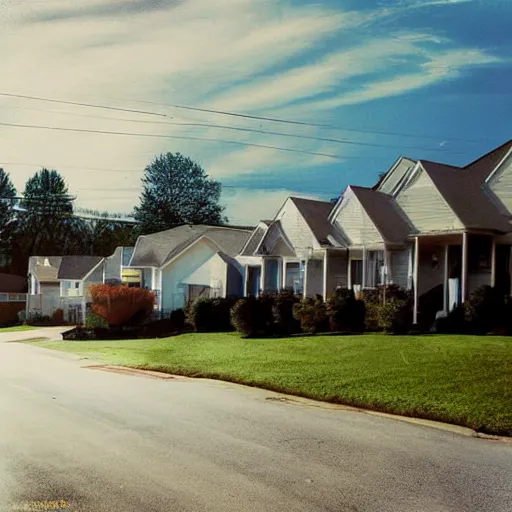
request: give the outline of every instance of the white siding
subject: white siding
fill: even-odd
[[[277,219],[280,220],[283,231],[294,248],[298,257],[305,257],[308,247],[317,247],[318,245],[308,225],[291,199],[288,199],[279,213]]]
[[[346,238],[349,242],[351,246],[373,246],[383,244],[382,237],[372,221],[365,211],[357,198],[349,188],[345,196],[345,202],[342,206],[336,217],[335,222]]]
[[[197,271],[197,279],[206,279],[206,274],[208,271],[211,279],[220,279],[224,284],[226,280],[226,264],[223,265],[224,270],[222,275],[211,277],[217,267],[215,264],[211,264],[214,260],[217,250],[211,243],[206,240],[202,240],[193,245],[176,259],[162,270],[162,309],[178,309],[185,306],[187,298],[187,285],[184,281],[191,277]],[[211,280],[207,282],[195,284],[211,285]],[[209,265],[204,264],[210,261]],[[206,273],[202,275],[204,269]]]
[[[416,178],[397,197],[397,203],[405,213],[418,233],[424,233],[462,229],[463,227],[461,223],[439,192],[427,174],[421,168]]]
[[[378,188],[378,190],[384,193],[388,194],[392,194],[397,188],[400,183],[403,179],[406,174],[416,163],[408,158],[402,157],[388,173],[386,177]]]
[[[409,249],[405,249],[401,251],[392,251],[388,252],[390,272],[390,279],[392,283],[400,286],[404,288],[408,288],[408,281],[409,259]]]
[[[308,266],[307,271],[306,295],[309,297],[313,297],[317,294],[323,295],[323,260],[309,260],[307,263]]]
[[[512,156],[509,156],[497,173],[492,179],[489,185],[491,190],[498,198],[507,212],[512,212]]]

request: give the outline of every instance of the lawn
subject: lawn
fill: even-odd
[[[386,336],[382,335],[301,337],[284,339],[242,339],[236,334],[190,334],[158,340],[63,342],[38,342],[39,346],[81,354],[98,361],[191,376],[220,379],[331,402],[347,404],[375,410],[448,422],[470,427],[483,432],[512,436],[512,338],[467,336]]]
[[[31,326],[25,325],[21,325],[17,326],[1,328],[0,326],[0,335],[1,333],[14,332],[27,331],[34,330],[35,328]]]

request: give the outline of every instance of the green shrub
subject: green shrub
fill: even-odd
[[[272,312],[273,300],[272,295],[264,294],[259,297],[251,297],[243,298],[236,302],[231,311],[231,321],[234,328],[241,334],[246,337],[269,336],[273,331],[273,324],[274,324]]]
[[[387,333],[398,334],[403,334],[408,333],[412,325],[412,297],[411,292],[396,285],[391,284],[386,286],[379,286],[373,290],[365,290],[362,295],[366,309],[366,329],[373,331],[383,331]]]
[[[328,300],[326,305],[330,328],[333,331],[358,332],[363,332],[365,327],[365,306],[364,302],[360,300],[356,300],[353,290],[345,288],[341,288],[336,290],[332,296]]]
[[[88,328],[108,328],[108,322],[102,317],[96,314],[91,312],[86,316],[85,327]]]
[[[272,303],[272,312],[274,324],[274,331],[280,335],[288,335],[300,332],[300,323],[293,315],[293,309],[294,305],[300,302],[300,298],[291,291],[283,291],[274,295]]]
[[[447,317],[442,317],[437,319],[434,324],[434,332],[442,334],[465,334],[468,330],[468,326],[465,320],[465,313],[463,305],[460,305],[448,313]]]
[[[399,299],[393,297],[388,299],[378,307],[378,322],[380,327],[385,333],[392,334],[407,334],[410,330],[412,326],[412,309],[410,301],[406,299]]]
[[[500,298],[496,292],[492,287],[485,285],[473,290],[464,304],[464,318],[468,325],[469,332],[477,334],[485,334],[492,331],[497,325],[500,319],[500,312],[503,308],[504,300]]]
[[[185,312],[183,309],[176,309],[178,310],[173,310],[170,315],[169,321],[171,326],[178,331],[182,331],[184,329],[186,321],[186,317]]]
[[[196,332],[227,332],[233,329],[231,322],[230,311],[236,300],[232,298],[200,298],[191,304],[188,310],[188,321]]]
[[[322,324],[325,324],[327,317],[327,311],[326,306],[321,296],[318,295],[314,298],[304,298],[298,303],[293,306],[293,315],[300,323],[301,327],[304,332],[316,334],[321,328]]]

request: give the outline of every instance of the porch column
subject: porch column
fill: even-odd
[[[467,297],[467,285],[468,263],[468,233],[464,231],[462,241],[462,262],[461,285],[461,303],[465,302]]]
[[[326,248],[324,252],[323,269],[323,298],[325,302],[327,300],[328,292],[328,252]]]
[[[264,292],[265,290],[265,285],[266,271],[265,273],[266,267],[266,262],[265,258],[262,258],[261,270],[260,277],[260,292]]]
[[[304,273],[303,292],[303,297],[306,298],[307,296],[307,292],[308,272],[309,260],[307,259],[305,260],[304,269]]]
[[[248,287],[249,271],[249,267],[246,263],[246,265],[244,265],[244,276],[243,295],[245,297],[247,297]]]
[[[282,289],[284,290],[286,289],[287,277],[287,262],[286,260],[282,260]]]
[[[491,260],[491,281],[490,285],[494,288],[496,284],[496,243],[494,238],[492,239]]]
[[[419,265],[419,237],[415,237],[414,265],[413,289],[414,293],[413,319],[413,324],[417,326],[418,320],[418,304],[419,292],[418,287]]]
[[[444,270],[443,293],[443,311],[448,314],[449,311],[448,299],[449,273],[449,245],[445,245],[444,250]]]
[[[151,288],[152,290],[156,290],[156,271],[155,267],[152,267],[151,270]]]
[[[351,262],[350,253],[348,250],[347,255],[347,286],[349,289],[353,289],[352,281],[351,268]]]
[[[365,290],[366,282],[366,248],[363,248],[362,253],[362,276],[361,291]]]

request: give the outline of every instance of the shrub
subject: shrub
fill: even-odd
[[[94,313],[89,313],[86,317],[85,328],[108,328],[108,323],[105,318],[102,317]]]
[[[90,291],[92,298],[92,311],[106,320],[109,326],[120,326],[142,322],[153,310],[155,299],[154,293],[145,289],[114,285],[103,284],[90,286]]]
[[[270,295],[265,294],[257,298],[253,297],[243,298],[237,301],[231,310],[231,322],[234,328],[241,334],[247,337],[266,336],[270,335],[273,330],[273,319],[272,310],[273,300]]]
[[[57,309],[56,309],[52,315],[52,323],[57,326],[65,324],[64,319],[64,313],[63,309],[59,308]]]
[[[396,285],[391,284],[386,286],[380,286],[373,290],[365,290],[363,294],[366,310],[366,326],[367,330],[379,330],[387,333],[402,334],[408,333],[412,325],[412,299],[411,292]]]
[[[378,322],[380,327],[385,333],[392,334],[407,334],[410,330],[412,326],[412,313],[411,302],[406,299],[401,299],[392,297],[388,299],[378,307]]]
[[[300,332],[300,323],[293,315],[293,309],[294,305],[300,302],[300,298],[291,291],[283,291],[273,296],[272,311],[274,326],[274,331],[280,335],[288,335]]]
[[[232,298],[200,298],[192,303],[188,309],[188,321],[192,326],[196,332],[224,332],[232,330],[230,311],[236,300]]]
[[[493,330],[496,326],[499,320],[500,313],[504,303],[492,287],[485,285],[473,290],[464,304],[464,318],[468,325],[469,331],[476,334],[485,334]]]
[[[18,323],[18,316],[19,312],[24,311],[25,307],[25,303],[11,302],[2,302],[0,305],[0,326],[10,326]]]
[[[169,321],[171,326],[176,330],[178,331],[182,331],[185,327],[186,319],[185,313],[183,309],[178,309],[171,312]]]
[[[448,313],[447,317],[442,317],[435,320],[434,327],[434,332],[442,334],[463,334],[467,332],[468,328],[465,318],[464,305],[460,305]]]
[[[341,288],[336,290],[332,296],[327,300],[327,314],[329,317],[329,323],[331,331],[363,332],[365,327],[365,305],[363,301],[356,299],[353,290],[345,288]]]
[[[318,295],[313,298],[304,298],[298,303],[293,306],[293,314],[296,319],[300,321],[301,328],[305,332],[316,334],[321,328],[322,324],[325,324],[327,317],[327,311],[326,306],[321,296]]]

